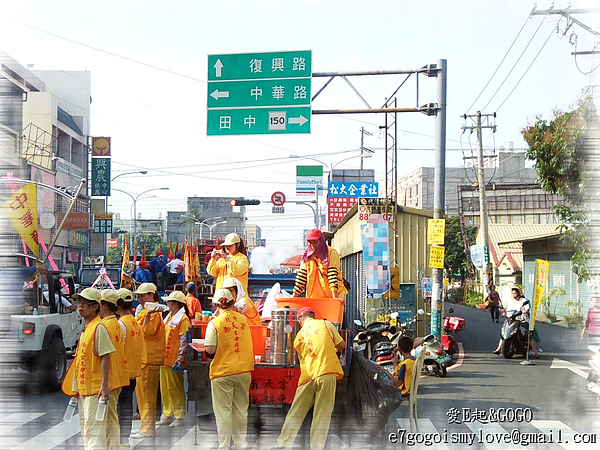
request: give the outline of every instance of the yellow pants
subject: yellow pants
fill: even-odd
[[[108,400],[105,420],[106,424],[106,438],[108,450],[116,449],[120,449],[120,428],[118,414],[117,410],[118,398],[122,388],[118,388],[110,392]]]
[[[211,380],[212,401],[213,409],[215,415],[218,435],[219,449],[229,449],[231,438],[237,447],[245,448],[247,444],[246,439],[248,409],[249,403],[249,390],[251,379],[251,372],[238,374],[216,378]]]
[[[107,446],[106,438],[107,434],[106,429],[106,420],[102,421],[95,421],[98,403],[98,395],[91,395],[89,396],[80,396],[78,403],[81,431],[84,441],[84,450],[106,450]]]
[[[329,429],[331,414],[333,410],[335,401],[336,383],[337,378],[335,374],[324,375],[298,387],[293,401],[282,428],[281,433],[277,441],[279,446],[291,448],[298,432],[302,424],[307,413],[314,404],[313,416],[310,433],[310,448],[313,450],[323,450],[326,442]]]
[[[136,388],[136,393],[140,418],[142,422],[140,429],[143,433],[155,435],[156,411],[156,407],[159,384],[159,372],[160,366],[148,365],[142,365],[141,374],[138,380]]]
[[[183,383],[184,381],[183,372],[179,373],[175,372],[170,367],[160,366],[160,388],[163,405],[163,415],[166,417],[175,417],[175,419],[181,419],[185,418],[186,412],[186,398]]]

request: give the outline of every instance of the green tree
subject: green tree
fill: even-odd
[[[523,129],[522,134],[529,147],[527,151],[527,158],[533,161],[538,173],[538,182],[546,192],[559,195],[565,200],[565,204],[555,205],[553,209],[560,221],[561,241],[572,244],[575,250],[572,259],[574,270],[580,282],[589,277],[588,266],[589,256],[588,244],[590,237],[585,202],[585,181],[581,175],[585,162],[583,144],[592,123],[597,120],[597,112],[590,98],[579,103],[577,108],[569,112],[555,111],[553,121],[538,118],[534,124]]]
[[[455,216],[446,217],[445,238],[445,253],[444,264],[446,271],[450,277],[460,276],[461,282],[467,278],[469,261],[466,253],[460,224],[459,217]],[[473,226],[469,227],[465,227],[467,235],[467,239],[469,243],[474,243],[477,228]]]

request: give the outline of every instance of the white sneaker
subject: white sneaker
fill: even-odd
[[[140,430],[136,430],[131,433],[130,438],[135,439],[140,439],[148,437],[149,438],[153,438],[156,436],[153,434],[149,434],[145,433]]]

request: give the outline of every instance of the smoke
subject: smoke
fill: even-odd
[[[280,263],[290,257],[303,253],[304,249],[297,246],[287,246],[285,247],[255,247],[250,254],[250,264],[253,273],[260,274],[270,273],[270,270],[278,271],[280,267]]]

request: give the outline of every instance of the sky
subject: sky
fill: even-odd
[[[512,140],[516,148],[526,147],[519,131],[539,117],[551,119],[554,110],[568,110],[585,94],[587,85],[596,84],[587,74],[597,63],[589,56],[572,57],[571,52],[593,49],[592,35],[575,25],[563,35],[567,23],[558,16],[529,16],[533,2],[520,0],[476,1],[301,1],[121,1],[24,0],[1,3],[0,47],[20,63],[35,70],[89,70],[92,76],[91,134],[112,137],[112,176],[131,171],[148,170],[147,176],[121,176],[112,186],[136,194],[157,187],[169,187],[169,191],[155,191],[156,197],[141,198],[136,207],[142,218],[156,218],[170,211],[185,211],[188,196],[227,196],[260,199],[262,205],[246,207],[249,222],[259,224],[270,246],[289,248],[277,257],[290,257],[301,243],[302,230],[313,227],[313,214],[308,206],[285,203],[285,214],[272,214],[271,193],[282,190],[288,200],[307,200],[295,195],[296,164],[319,164],[316,160],[290,158],[291,154],[315,158],[325,164],[325,169],[358,169],[362,126],[370,135],[365,136],[364,146],[374,150],[373,157],[364,160],[364,169],[375,169],[376,181],[385,185],[383,114],[342,115],[312,115],[311,134],[232,136],[206,136],[208,55],[301,50],[312,50],[312,72],[374,71],[416,69],[446,58],[448,69],[447,100],[447,167],[457,167],[476,147],[476,135],[462,132],[463,114],[496,113],[497,132],[484,131],[483,140],[487,153]],[[398,178],[421,166],[434,166],[435,119],[419,113],[398,114]],[[404,80],[404,75],[349,78],[370,106],[379,108]],[[362,102],[342,80],[336,79],[312,102],[312,109],[363,108]],[[436,78],[419,77],[418,97],[413,75],[398,92],[398,107],[412,107],[436,101]],[[108,209],[130,218],[131,197],[114,191]],[[598,0],[555,1],[555,10],[571,3],[573,8],[600,7]],[[598,27],[598,17],[586,14],[576,16],[591,27]],[[312,78],[313,94],[324,84],[325,78]],[[537,10],[546,10],[552,2],[538,0]]]

